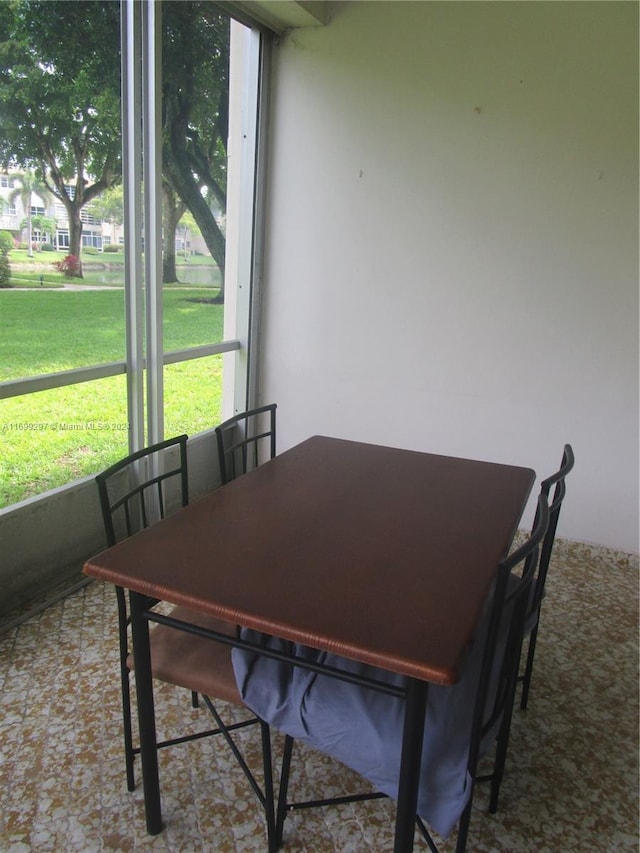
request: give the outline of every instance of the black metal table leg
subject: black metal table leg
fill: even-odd
[[[394,853],[412,853],[414,839],[417,802],[422,753],[428,684],[416,679],[409,679],[407,687],[399,784],[396,817]]]
[[[143,784],[147,833],[157,836],[162,830],[162,824],[154,705],[149,638],[149,624],[143,615],[147,601],[146,596],[130,591],[131,622],[135,667],[135,674]]]

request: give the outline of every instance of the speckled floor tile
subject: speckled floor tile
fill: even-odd
[[[221,742],[213,738],[162,751],[160,765],[164,831],[156,837],[146,835],[141,783],[133,794],[126,791],[122,753],[115,601],[113,589],[95,582],[0,635],[0,853],[250,853],[267,850],[263,814],[239,769]],[[506,772],[498,815],[487,815],[485,791],[478,787],[467,850],[476,853],[638,853],[638,559],[629,555],[558,539],[548,582],[528,711],[515,713]],[[283,849],[288,853],[384,853],[393,849],[393,802],[378,801],[297,812],[287,817]],[[365,790],[361,778],[337,763],[298,744],[292,769],[291,795],[309,797]],[[156,691],[159,732],[176,733],[207,719],[205,709],[193,710],[187,693],[162,684]],[[258,731],[243,731],[241,738],[259,775],[260,749]],[[441,853],[453,852],[456,833],[445,841],[438,839]],[[283,740],[275,734],[276,768]],[[426,849],[421,839],[415,849]]]

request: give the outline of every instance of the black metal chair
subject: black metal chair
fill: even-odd
[[[211,699],[221,700],[246,709],[237,688],[232,666],[230,646],[157,623],[150,630],[152,677],[191,691],[193,708],[199,707],[199,694],[215,720],[216,727],[156,743],[157,749],[221,733],[233,752],[265,811],[269,852],[275,851],[275,811],[272,772],[270,735],[268,724],[254,716],[235,723],[225,725]],[[108,547],[157,521],[189,503],[187,455],[187,435],[180,435],[145,448],[122,459],[96,477]],[[134,761],[141,749],[134,745],[132,729],[130,674],[135,668],[130,639],[130,617],[124,588],[116,587],[118,609],[123,725],[127,787],[130,792],[135,788]],[[260,724],[262,740],[264,788],[259,785],[233,740],[230,732],[256,724]],[[176,605],[169,614],[175,619],[234,636],[237,629],[233,624]],[[150,597],[148,607],[159,603]]]
[[[527,705],[533,668],[542,603],[545,596],[545,586],[561,508],[566,492],[565,478],[575,465],[574,453],[570,444],[565,444],[561,464],[558,471],[543,481],[541,485],[541,492],[549,499],[551,488],[555,486],[553,496],[549,506],[550,516],[548,529],[541,549],[538,576],[533,591],[525,622],[525,631],[529,636],[526,662],[524,671],[517,679],[522,682],[520,708],[525,711]]]
[[[480,671],[477,682],[469,741],[467,766],[471,787],[468,802],[459,819],[456,853],[465,853],[475,784],[481,781],[491,781],[490,811],[495,812],[507,749],[527,608],[539,563],[539,552],[549,524],[549,511],[546,496],[540,493],[532,533],[527,541],[499,563],[496,579],[488,600]],[[287,735],[285,739],[276,822],[276,839],[279,847],[282,843],[284,822],[289,811],[312,807],[378,798],[384,796],[378,792],[300,802],[289,802],[287,796],[294,739]],[[492,774],[484,777],[478,774],[478,760],[489,752],[495,742],[497,746]],[[437,847],[424,821],[418,816],[417,825],[432,853],[437,853]]]
[[[221,423],[215,430],[217,440],[218,454],[222,484],[226,484],[241,475],[255,468],[262,462],[272,458],[276,455],[276,412],[277,404],[268,404],[236,415]]]

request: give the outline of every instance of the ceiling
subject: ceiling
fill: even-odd
[[[327,0],[235,0],[235,2],[222,2],[218,4],[229,14],[245,23],[256,23],[275,32],[283,32],[287,29],[315,26],[321,26],[327,22],[328,16],[328,5]]]

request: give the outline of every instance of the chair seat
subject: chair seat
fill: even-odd
[[[236,684],[231,658],[231,647],[223,644],[163,625],[155,625],[150,631],[151,660],[153,677],[166,682],[209,696],[213,696],[241,707],[245,707]],[[237,630],[235,624],[199,613],[178,605],[169,613],[174,618],[234,637]],[[127,657],[127,665],[131,671],[134,667],[133,654]]]

